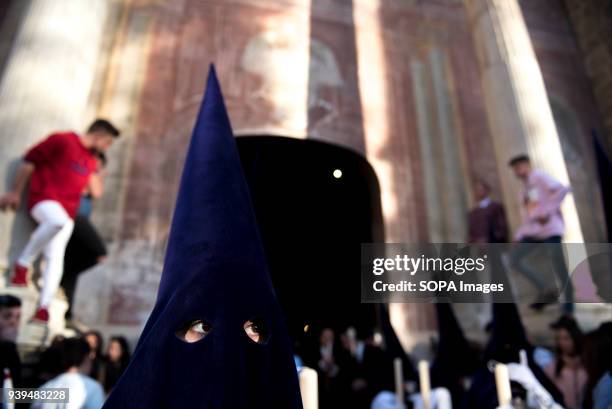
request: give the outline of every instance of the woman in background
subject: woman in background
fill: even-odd
[[[84,333],[83,337],[88,344],[90,348],[91,369],[87,375],[96,380],[100,382],[102,381],[102,375],[103,357],[102,353],[103,349],[103,340],[102,336],[100,332],[93,330],[91,330]]]
[[[581,409],[587,378],[587,373],[583,364],[582,357],[583,334],[574,318],[569,316],[563,316],[558,320],[550,325],[555,332],[556,354],[556,360],[544,368],[546,373],[563,395],[567,409]]]
[[[108,346],[107,353],[104,364],[104,388],[106,393],[109,393],[125,370],[129,364],[130,356],[129,346],[125,337],[119,336],[113,336],[110,340]]]

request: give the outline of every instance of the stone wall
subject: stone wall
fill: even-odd
[[[215,62],[234,128],[237,135],[264,133],[315,139],[342,146],[362,154],[372,164],[380,183],[386,242],[463,241],[465,234],[465,213],[473,203],[471,192],[474,179],[485,178],[493,187],[493,197],[501,198],[500,181],[471,24],[462,0],[115,0],[99,1],[107,15],[93,65],[87,65],[89,105],[78,111],[82,117],[107,116],[123,130],[123,136],[110,153],[106,195],[95,204],[94,221],[108,241],[110,252],[107,262],[84,274],[80,281],[75,309],[84,321],[108,333],[119,332],[136,338],[154,303],[184,154],[201,98],[209,64]],[[597,214],[583,204],[597,201],[597,190],[592,187],[592,160],[587,131],[599,121],[591,88],[561,2],[523,0],[521,4],[553,108],[572,182],[584,190],[576,194],[587,199],[577,202],[585,237],[597,237]],[[426,341],[435,328],[432,309],[425,305],[394,305],[392,319],[407,346]],[[61,126],[51,121],[19,143],[10,138],[11,158],[53,127],[81,127],[69,118]],[[480,311],[465,313],[467,327],[479,329],[487,318]],[[63,111],[71,105],[50,107]],[[27,123],[28,115],[18,118]]]
[[[471,179],[484,176],[496,187],[495,164],[488,132],[470,32],[461,2],[426,2],[385,1],[375,8],[370,1],[225,1],[177,0],[161,2],[137,1],[128,6],[125,25],[117,25],[115,52],[121,55],[131,49],[142,56],[138,70],[121,72],[120,79],[129,84],[139,84],[134,98],[125,101],[122,106],[135,115],[127,122],[126,149],[112,150],[122,165],[111,172],[118,188],[97,204],[96,218],[114,249],[106,265],[87,274],[82,280],[77,311],[86,311],[90,321],[120,326],[138,326],[152,306],[184,153],[201,97],[209,63],[216,64],[236,134],[267,133],[317,139],[347,147],[364,155],[373,165],[381,185],[386,241],[393,242],[462,240],[465,233],[465,213],[470,203]],[[415,333],[433,330],[430,308],[411,305],[396,322]],[[86,302],[94,297],[106,299],[96,310]],[[112,101],[106,110],[113,119],[124,110],[111,111]],[[125,39],[130,31],[136,33],[131,41]]]
[[[587,1],[577,0],[565,0],[566,7],[572,22],[573,29],[579,42],[585,67],[592,84],[592,88],[603,120],[603,127],[598,129],[606,138],[608,150],[612,152],[612,4],[607,0],[591,0]]]
[[[583,58],[566,9],[562,0],[546,1],[538,1],[522,0],[520,3],[542,73],[569,175],[585,242],[606,242],[606,236],[600,189],[591,181],[598,180],[591,133],[593,129],[604,129],[591,82],[587,74],[589,65]]]

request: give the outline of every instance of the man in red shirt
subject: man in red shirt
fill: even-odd
[[[48,308],[62,278],[64,253],[74,225],[73,220],[77,212],[82,192],[88,188],[94,198],[102,194],[102,181],[96,173],[97,167],[96,152],[105,152],[119,135],[119,131],[109,122],[100,118],[92,123],[85,135],[79,135],[73,132],[54,133],[27,152],[17,174],[13,190],[0,197],[0,209],[18,208],[25,185],[31,180],[26,203],[31,216],[39,223],[15,264],[11,284],[15,286],[28,286],[27,271],[38,255],[42,253],[45,260],[45,267],[42,275],[43,281],[38,308],[33,320],[45,323],[49,320]]]

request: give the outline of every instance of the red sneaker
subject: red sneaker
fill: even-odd
[[[32,319],[33,322],[44,324],[47,324],[49,320],[49,313],[47,309],[43,307],[39,307],[36,312]]]
[[[28,284],[27,278],[28,272],[28,268],[21,265],[15,262],[13,271],[13,275],[11,279],[11,285],[19,287],[26,287]]]

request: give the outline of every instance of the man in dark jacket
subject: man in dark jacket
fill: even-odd
[[[490,194],[490,187],[484,180],[479,180],[475,183],[474,190],[474,194],[477,205],[469,212],[468,219],[468,243],[507,243],[508,231],[503,204],[491,199]]]
[[[14,385],[19,386],[21,379],[21,362],[17,350],[16,343],[21,315],[21,299],[9,294],[0,295],[0,371],[9,370]]]

